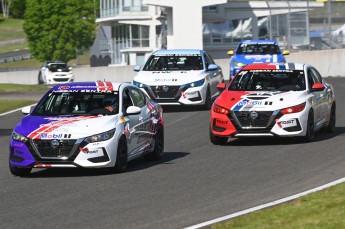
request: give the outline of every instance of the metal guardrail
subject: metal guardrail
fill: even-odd
[[[10,57],[6,57],[0,58],[0,63],[14,62],[22,60],[30,59],[34,57],[30,54],[25,54],[23,55],[14,56]]]

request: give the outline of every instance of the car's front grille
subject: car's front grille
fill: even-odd
[[[235,111],[234,113],[242,128],[243,127],[261,127],[263,128],[268,126],[270,124],[268,123],[273,113],[273,111]],[[253,112],[257,113],[254,115],[253,116],[254,113]]]
[[[69,80],[69,78],[54,78],[54,81],[59,82],[65,82]]]
[[[33,143],[38,151],[42,158],[57,158],[68,157],[73,154],[72,150],[75,145],[76,140],[58,140],[59,144],[60,145],[52,147],[52,140],[33,140]]]
[[[180,87],[181,86],[150,86],[151,91],[152,91],[155,98],[160,99],[165,99],[163,98],[171,99],[181,95],[178,95],[178,94]]]

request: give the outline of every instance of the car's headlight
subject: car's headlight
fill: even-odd
[[[29,141],[28,140],[28,138],[20,134],[13,131],[12,135],[12,139],[16,141],[25,142]]]
[[[214,103],[212,108],[213,112],[225,115],[228,115],[230,111],[228,110],[230,109],[225,108]]]
[[[85,138],[85,141],[89,143],[104,141],[108,140],[113,137],[115,133],[115,129],[102,133],[90,136]]]
[[[286,108],[280,110],[280,113],[284,114],[288,114],[295,113],[303,111],[306,105],[305,101],[304,103],[294,106]]]
[[[147,85],[139,82],[138,81],[134,81],[133,79],[133,85],[138,86],[136,87],[142,88],[147,87]]]
[[[205,80],[206,79],[202,79],[191,83],[189,83],[185,85],[185,89],[196,87],[202,86],[204,84]]]
[[[233,61],[234,66],[241,67],[245,66],[246,65],[240,62]]]

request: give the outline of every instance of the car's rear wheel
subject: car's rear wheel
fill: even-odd
[[[160,160],[163,158],[164,146],[164,130],[162,125],[158,125],[155,136],[154,137],[154,148],[152,152],[148,154],[144,155],[145,159],[152,160]]]
[[[331,108],[330,115],[330,119],[328,125],[325,127],[325,131],[331,133],[335,131],[336,119],[336,107],[334,103]]]
[[[215,145],[225,145],[227,143],[228,139],[228,137],[221,137],[215,136],[212,132],[211,127],[210,125],[209,131],[209,135],[211,143],[213,143]]]
[[[121,173],[125,171],[127,167],[128,161],[127,144],[126,139],[123,135],[119,140],[118,143],[116,159],[116,162],[114,168],[115,172]]]
[[[26,168],[16,167],[14,166],[9,163],[10,172],[14,175],[17,176],[28,176],[31,172],[32,168]]]
[[[304,141],[309,142],[313,141],[314,139],[315,132],[314,127],[314,115],[313,110],[310,110],[309,112],[307,124],[307,128],[306,133],[304,137]]]

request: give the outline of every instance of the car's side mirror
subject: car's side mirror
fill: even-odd
[[[141,108],[140,108],[136,106],[129,106],[126,110],[126,115],[136,115],[141,113]]]
[[[134,71],[139,72],[141,70],[141,66],[134,66],[133,69]]]
[[[71,71],[71,70],[74,68],[70,67],[67,69]]]
[[[220,83],[217,85],[217,89],[220,91],[224,91],[226,87],[226,83]]]
[[[30,112],[31,114],[31,112],[33,108],[33,106],[25,106],[27,107],[23,107],[21,111],[24,115],[28,115]]]
[[[218,65],[214,64],[210,64],[207,69],[209,71],[214,71],[218,69]]]
[[[284,50],[283,53],[283,55],[289,55],[291,53],[287,50]]]
[[[230,50],[226,53],[231,56],[234,55],[234,50]]]
[[[325,87],[322,83],[314,83],[312,86],[311,92],[312,91],[322,91],[326,88]]]

